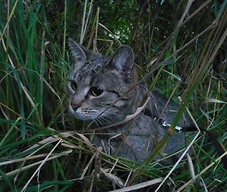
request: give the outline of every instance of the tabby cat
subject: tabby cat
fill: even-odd
[[[104,151],[108,153],[119,157],[141,162],[148,156],[158,142],[167,131],[175,116],[177,110],[179,106],[172,101],[167,103],[168,100],[162,95],[154,91],[149,92],[144,85],[137,85],[135,81],[135,73],[133,68],[134,62],[134,54],[132,48],[126,45],[122,46],[114,53],[112,57],[107,56],[88,50],[69,37],[68,43],[73,57],[76,61],[73,71],[68,75],[67,89],[67,93],[69,97],[69,111],[78,119],[85,121],[92,122],[92,125],[88,128],[107,127],[96,132],[92,142],[97,146],[102,146]],[[175,131],[174,132],[163,148],[154,159],[159,159],[175,152],[185,146],[185,134]],[[187,118],[182,118],[178,123],[177,129],[190,124]]]

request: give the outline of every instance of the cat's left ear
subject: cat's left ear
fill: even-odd
[[[113,68],[117,68],[122,74],[128,76],[126,77],[130,77],[132,76],[134,60],[134,55],[133,51],[131,47],[127,45],[124,45],[117,49],[117,50],[112,57],[108,64],[110,66]]]

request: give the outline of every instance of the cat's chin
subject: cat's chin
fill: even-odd
[[[89,116],[85,116],[82,114],[80,114],[76,112],[71,112],[75,117],[76,118],[83,121],[92,121],[93,119],[93,118]]]
[[[84,116],[82,116],[76,113],[73,113],[73,114],[75,117],[76,118],[83,121],[89,121],[94,120],[90,117]]]

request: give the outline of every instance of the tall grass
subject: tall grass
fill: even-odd
[[[93,44],[95,49],[104,53],[113,51],[121,44],[117,33],[110,30],[111,24],[100,23],[99,13],[100,9],[96,9],[96,1],[93,5],[89,2],[82,3],[71,1],[65,1],[57,7],[54,1],[4,1],[0,6],[0,36],[0,168],[0,191],[108,191],[125,186],[130,186],[129,190],[137,189],[151,191],[164,191],[172,189],[179,191],[223,191],[227,188],[226,173],[215,150],[205,134],[200,134],[193,143],[194,148],[193,163],[182,161],[172,166],[160,166],[158,162],[149,162],[155,154],[154,151],[143,164],[128,164],[120,159],[105,154],[93,146],[87,138],[81,132],[83,125],[75,120],[68,112],[67,107],[68,103],[65,90],[67,75],[71,67],[69,52],[66,48],[66,34],[87,43],[88,47]],[[174,126],[187,105],[197,122],[197,123],[214,132],[219,142],[226,148],[226,127],[227,123],[226,96],[226,76],[224,81],[211,74],[211,67],[215,57],[226,41],[227,31],[227,7],[225,1],[216,9],[213,23],[200,24],[205,27],[192,37],[184,31],[184,27],[208,5],[210,0],[197,7],[189,17],[191,6],[190,2],[184,6],[184,10],[176,9],[176,24],[172,34],[167,34],[166,39],[161,42],[157,40],[152,40],[155,29],[155,20],[148,18],[149,27],[149,35],[136,38],[133,34],[142,33],[147,27],[134,29],[132,36],[124,37],[124,43],[129,43],[134,49],[137,56],[136,61],[140,74],[152,88],[154,87],[164,94],[169,96],[173,93],[173,99],[176,99],[176,95],[182,95],[183,101],[176,117],[172,124]],[[81,23],[75,23],[74,19],[79,12],[82,16]],[[167,135],[159,144],[157,149],[166,143]],[[137,18],[138,23],[142,22],[139,14]],[[152,52],[151,47],[156,48]],[[177,14],[182,14],[178,18]]]

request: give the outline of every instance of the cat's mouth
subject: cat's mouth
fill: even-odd
[[[97,112],[96,110],[86,109],[84,110],[80,108],[78,108],[75,110],[71,107],[73,106],[69,106],[69,109],[70,113],[71,113],[77,118],[84,121],[87,121],[96,119],[98,116]]]

